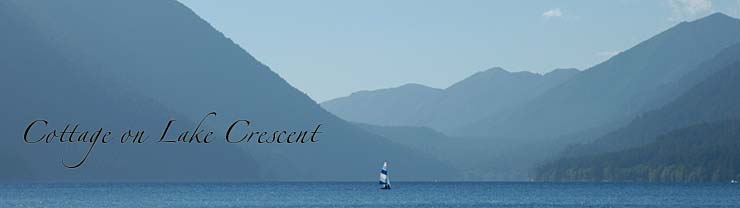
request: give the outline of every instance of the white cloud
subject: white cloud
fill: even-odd
[[[713,5],[711,0],[669,0],[669,4],[672,11],[672,15],[668,20],[674,21],[691,20],[705,15],[711,12]]]
[[[564,14],[563,13],[560,8],[556,8],[545,11],[542,15],[543,17],[548,18],[560,17]]]

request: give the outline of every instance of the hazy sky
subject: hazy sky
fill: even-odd
[[[694,0],[530,1],[455,0],[445,1],[414,0],[394,1],[349,1],[345,0],[299,1],[272,0],[268,1],[222,0],[217,1],[195,0],[180,0],[293,85],[319,102],[349,94],[354,91],[393,87],[408,83],[419,83],[434,87],[444,88],[476,72],[497,66],[516,71],[547,72],[556,68],[574,67],[584,69],[600,62],[617,52],[624,50],[684,20],[690,20],[715,12],[720,12],[737,17],[740,12],[740,0]]]

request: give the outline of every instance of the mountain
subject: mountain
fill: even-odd
[[[616,151],[644,145],[653,141],[656,136],[666,133],[672,130],[702,123],[718,121],[735,118],[740,118],[740,100],[738,96],[740,92],[740,84],[736,81],[740,79],[740,43],[724,50],[719,54],[702,65],[703,69],[689,74],[684,80],[687,82],[705,78],[674,100],[662,107],[642,114],[635,118],[627,125],[598,138],[592,142],[574,146],[569,149],[567,156],[574,156]],[[705,72],[715,72],[709,74]]]
[[[576,75],[562,84],[555,87],[524,105],[503,114],[494,115],[462,128],[456,132],[460,134],[474,136],[494,136],[535,140],[550,139],[571,134],[582,134],[590,129],[597,129],[605,133],[627,122],[635,116],[660,106],[674,98],[665,95],[677,96],[683,92],[674,91],[688,87],[666,87],[673,85],[704,61],[711,58],[723,49],[740,41],[740,21],[720,13],[716,13],[691,22],[683,22],[611,58]],[[597,135],[601,133],[590,132],[589,135]]]
[[[671,131],[645,146],[632,148],[616,152],[556,161],[540,168],[537,179],[548,181],[632,181],[655,182],[726,182],[740,179],[740,121],[735,119],[694,125]]]
[[[694,119],[690,113],[680,118],[691,122],[678,123],[665,119],[647,120],[636,125],[660,130],[627,129],[623,134],[617,133],[603,145],[590,145],[590,141],[599,140],[593,144],[599,144],[602,139],[598,139],[635,121],[685,95],[699,83],[703,83],[716,72],[721,71],[740,56],[730,51],[740,50],[730,46],[740,43],[740,21],[720,13],[716,13],[692,22],[683,22],[597,65],[569,77],[529,99],[511,105],[507,108],[490,107],[481,109],[470,100],[480,101],[487,106],[497,106],[495,102],[485,102],[486,94],[497,94],[490,91],[480,94],[471,93],[471,88],[493,90],[502,88],[487,88],[480,85],[463,83],[495,83],[480,81],[507,74],[504,70],[494,69],[482,72],[456,84],[471,95],[469,100],[448,95],[453,87],[444,90],[444,96],[429,106],[443,106],[445,97],[461,100],[462,106],[446,108],[424,108],[421,121],[410,125],[432,127],[454,138],[465,138],[472,143],[491,146],[490,152],[508,152],[502,155],[476,156],[473,160],[490,162],[504,159],[517,162],[513,164],[496,164],[498,168],[518,169],[520,179],[526,179],[528,171],[564,151],[566,156],[577,156],[590,151],[600,153],[611,147],[619,147],[610,151],[616,151],[649,143],[657,136],[673,129],[703,122],[727,119],[727,116],[718,116],[720,112],[732,112],[732,104],[717,106],[724,109],[717,112],[713,119]],[[449,126],[462,125],[457,129],[444,129],[430,124],[434,117],[443,117],[447,111],[453,111],[451,118],[443,119]],[[679,116],[711,107],[696,105],[664,112],[666,115]],[[482,118],[469,124],[455,119],[455,113],[463,119],[468,112],[478,112]],[[586,142],[581,148],[571,147],[563,151],[569,144]],[[717,94],[707,90],[697,94]],[[528,82],[518,80],[522,85],[531,86]],[[695,102],[712,98],[694,98]],[[615,145],[620,141],[632,145]],[[321,105],[331,111],[336,110],[325,105]],[[524,72],[520,77],[529,77]],[[724,93],[724,98],[733,95]],[[384,109],[372,109],[379,112]],[[506,147],[499,150],[498,146]]]
[[[431,88],[414,84],[388,89],[358,92],[346,97],[339,98],[321,103],[322,107],[344,119],[351,121],[379,125],[423,126],[444,132],[455,129],[461,125],[473,122],[489,115],[496,114],[527,102],[547,90],[563,82],[579,72],[575,69],[557,69],[544,75],[527,72],[509,72],[504,69],[496,67],[475,74],[443,90]],[[355,109],[364,109],[359,112]]]
[[[426,106],[425,113],[419,115],[422,125],[431,127],[445,132],[449,132],[462,126],[484,118],[491,115],[495,115],[513,108],[517,106],[528,102],[551,88],[556,86],[576,75],[579,71],[575,69],[556,69],[543,75],[524,71],[520,72],[510,72],[500,68],[494,68],[473,75],[445,89],[446,95],[432,105]]]
[[[370,91],[361,91],[353,93],[349,96],[334,99],[321,103],[321,106],[339,117],[349,121],[360,122],[377,125],[393,125],[400,126],[416,124],[418,121],[418,116],[422,114],[421,110],[424,106],[439,100],[443,94],[444,90],[433,88],[418,84],[408,84],[394,88],[384,89]]]
[[[0,180],[61,181],[229,181],[262,180],[351,180],[374,181],[378,166],[386,159],[393,164],[394,178],[398,180],[428,180],[454,177],[453,169],[443,163],[349,124],[327,112],[302,92],[294,88],[276,74],[183,5],[175,1],[89,1],[68,2],[52,1],[0,1],[0,12],[4,43],[0,48],[4,73],[0,80],[0,87],[6,95],[0,107],[4,116],[0,119],[0,129],[10,135],[2,138],[2,159],[14,173],[0,174]],[[36,119],[48,119],[50,126],[30,132],[36,137],[55,129],[62,129],[66,123],[78,123],[85,129],[107,128],[119,133],[128,129],[143,129],[151,136],[146,140],[156,140],[169,119],[176,119],[173,132],[191,131],[208,112],[217,112],[216,116],[208,119],[203,128],[214,130],[215,142],[210,144],[98,144],[85,165],[77,169],[66,169],[59,163],[60,157],[75,158],[88,146],[67,144],[24,144],[22,134],[27,124]],[[241,135],[253,131],[313,131],[321,123],[316,143],[304,144],[250,143],[228,144],[223,139],[228,125],[239,119],[251,120],[251,125],[235,133]]]
[[[122,83],[106,82],[76,66],[75,61],[64,55],[72,52],[58,48],[52,43],[54,36],[40,31],[38,23],[33,20],[27,8],[19,7],[19,2],[0,2],[0,26],[3,30],[0,67],[4,73],[0,78],[0,88],[6,96],[1,106],[3,116],[0,120],[0,129],[8,134],[0,140],[0,160],[6,167],[0,173],[0,181],[170,181],[207,180],[202,176],[216,173],[221,180],[260,180],[259,174],[253,171],[258,167],[252,157],[238,147],[214,144],[214,148],[202,148],[192,145],[169,146],[167,154],[162,154],[160,149],[152,145],[109,145],[97,144],[83,167],[76,169],[65,169],[60,161],[78,162],[90,144],[72,145],[50,144],[24,144],[23,133],[29,123],[37,119],[47,119],[49,128],[41,128],[37,131],[31,131],[32,140],[55,129],[60,132],[66,124],[81,124],[80,129],[106,128],[119,134],[128,128],[141,128],[153,132],[171,117],[180,117],[156,101],[137,95],[126,89]],[[186,126],[194,126],[192,121],[183,119],[180,123]],[[229,167],[223,163],[244,164],[236,167]]]
[[[562,158],[544,165],[539,171],[544,180],[653,180],[662,181],[685,180],[715,181],[728,179],[727,171],[732,172],[732,167],[717,166],[717,164],[731,164],[738,147],[734,145],[737,127],[737,121],[721,122],[740,118],[740,99],[737,98],[740,91],[740,57],[740,43],[724,50],[700,66],[704,69],[692,72],[681,80],[688,82],[703,79],[673,101],[658,109],[642,114],[620,129],[613,131],[591,142],[572,146],[565,151]],[[586,176],[566,175],[564,171],[600,170],[606,168],[633,171],[643,162],[655,160],[663,161],[657,164],[650,164],[650,171],[661,171],[668,166],[675,168],[680,165],[682,171],[691,171],[692,176],[688,176],[689,172],[671,173],[673,178],[667,178],[663,175],[627,175],[614,173],[590,172]],[[644,155],[657,148],[663,151],[670,151],[671,155]],[[617,157],[628,158],[620,160],[619,167],[612,167]],[[703,167],[696,164],[708,161],[707,157],[714,158]],[[699,151],[693,148],[711,146]],[[670,146],[669,142],[685,146]],[[668,133],[673,136],[660,136]],[[685,163],[693,163],[689,167]],[[681,164],[675,164],[680,159]],[[647,171],[645,168],[638,171]],[[694,143],[688,143],[689,139]],[[675,158],[666,162],[669,158]]]

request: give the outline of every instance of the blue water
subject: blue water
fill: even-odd
[[[0,184],[0,207],[264,207],[464,207],[740,207],[740,185],[726,184],[651,184],[629,183],[479,183],[475,182],[457,183],[394,183],[393,190],[379,190],[376,183],[263,183],[203,184]]]

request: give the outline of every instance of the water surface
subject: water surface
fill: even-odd
[[[186,184],[73,184],[69,183],[49,184],[0,184],[0,207],[260,207],[264,206],[275,207],[457,207],[740,207],[740,185],[726,184],[656,184],[634,183],[509,183],[487,182],[443,182],[437,183],[405,182],[393,183],[393,190],[379,190],[377,183],[365,182],[291,182],[289,183],[208,183]]]

